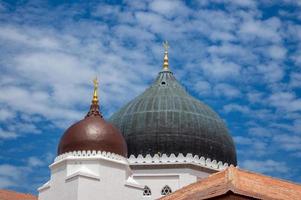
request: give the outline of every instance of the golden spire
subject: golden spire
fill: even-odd
[[[102,117],[99,107],[98,100],[98,81],[96,76],[94,80],[93,79],[94,89],[92,103],[90,107],[90,109],[86,116],[87,117],[94,116],[98,116]]]
[[[168,50],[169,46],[167,41],[164,41],[163,43],[164,51],[164,55],[163,66],[163,70],[169,70],[168,55]]]
[[[93,98],[92,102],[98,102],[98,81],[96,76],[94,80],[93,79],[94,89]]]

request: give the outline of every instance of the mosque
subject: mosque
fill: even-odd
[[[168,47],[165,42],[163,66],[155,80],[144,92],[128,103],[106,120],[102,116],[99,107],[97,78],[94,82],[94,92],[90,109],[83,119],[69,127],[62,136],[58,145],[57,156],[50,166],[51,174],[49,181],[38,188],[38,200],[139,200],[143,199],[150,200],[156,199],[171,200],[212,199],[301,199],[301,185],[246,171],[238,168],[235,145],[224,121],[207,105],[190,95],[174,76],[168,61]]]

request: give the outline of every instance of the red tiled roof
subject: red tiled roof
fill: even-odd
[[[160,199],[163,200],[195,200],[206,199],[220,196],[225,194],[230,191],[235,194],[262,199],[297,200],[301,200],[301,185],[292,183],[287,181],[277,179],[260,174],[255,173],[243,170],[231,166],[221,172],[215,173],[204,179],[180,189],[169,195]]]
[[[39,199],[37,197],[30,194],[19,193],[17,192],[6,190],[0,190],[0,200],[35,200]]]

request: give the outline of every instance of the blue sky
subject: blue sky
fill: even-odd
[[[76,121],[82,119],[88,110],[92,93],[92,80],[97,74],[100,84],[100,98],[103,114],[107,118],[120,107],[143,91],[154,79],[161,69],[163,56],[162,41],[168,40],[170,45],[169,56],[171,68],[177,78],[191,94],[211,106],[225,120],[236,143],[239,167],[296,182],[301,182],[301,74],[301,1],[291,0],[276,0],[254,1],[250,0],[174,1],[113,1],[113,3],[94,1],[62,1],[0,1],[0,187],[25,192],[36,193],[36,188],[49,178],[48,166],[55,157],[58,140],[66,128]]]

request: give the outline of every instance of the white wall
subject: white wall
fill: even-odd
[[[193,155],[189,153],[184,156],[181,152],[177,155],[173,154],[168,155],[164,154],[156,154],[152,156],[148,154],[144,156],[140,154],[136,156],[131,155],[128,160],[130,164],[131,168],[133,172],[133,177],[143,185],[147,185],[151,189],[152,193],[152,197],[147,197],[147,199],[156,199],[161,197],[161,191],[164,186],[167,185],[171,188],[173,192],[185,186],[195,182],[206,177],[211,174],[225,169],[229,165],[220,161],[214,160],[197,155]]]
[[[167,185],[171,188],[173,192],[183,187],[195,182],[200,179],[204,178],[210,175],[212,173],[208,172],[194,169],[187,168],[180,165],[176,168],[169,168],[165,165],[162,165],[162,168],[158,168],[157,165],[155,170],[153,167],[154,166],[146,165],[141,169],[137,169],[133,166],[131,166],[135,169],[132,169],[134,179],[138,181],[141,185],[145,185],[150,188],[152,193],[151,197],[143,197],[146,199],[157,199],[162,197],[161,192],[162,188]],[[175,164],[173,167],[177,166]],[[138,166],[141,168],[141,165]]]
[[[74,152],[61,155],[57,157],[54,163],[50,165],[51,173],[51,179],[39,189],[39,200],[124,200],[156,199],[161,197],[161,190],[166,184],[171,188],[172,192],[206,177],[211,174],[220,170],[226,167],[228,163],[223,163],[201,157],[189,155],[185,156],[181,155],[177,156],[173,155],[168,156],[164,155],[151,157],[148,155],[145,157],[139,156],[136,158],[132,156],[128,159],[118,155],[104,152],[84,152]],[[152,195],[149,197],[143,197],[143,189],[145,185],[151,189]]]
[[[100,154],[91,155],[87,156],[87,155],[82,156],[82,152],[80,155],[71,155],[63,156],[55,161],[50,167],[51,169],[51,176],[50,181],[40,188],[39,189],[39,200],[115,200],[126,199],[137,200],[141,199],[144,186],[140,185],[131,178],[131,170],[126,159],[120,156],[110,156]]]

